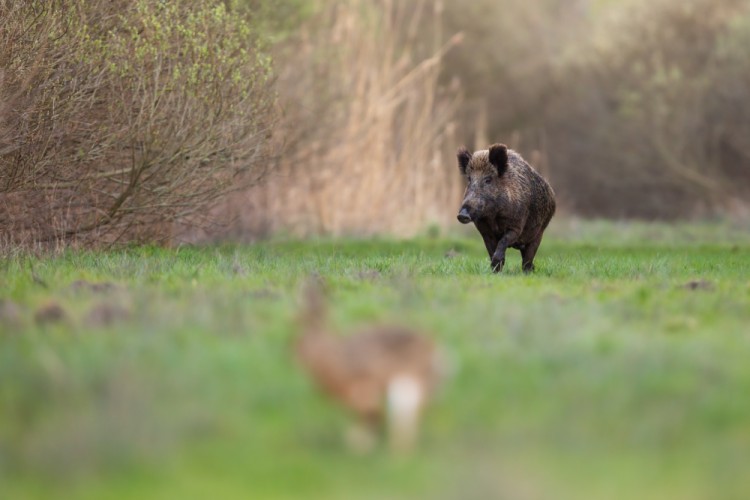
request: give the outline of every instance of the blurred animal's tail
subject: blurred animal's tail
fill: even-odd
[[[414,375],[395,375],[389,382],[387,388],[386,400],[389,443],[393,451],[404,452],[408,451],[414,446],[418,432],[420,414],[425,398],[425,388],[421,380]]]

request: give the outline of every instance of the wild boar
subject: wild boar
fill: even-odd
[[[556,207],[554,193],[549,183],[523,159],[521,155],[502,144],[494,144],[487,149],[472,153],[465,148],[460,148],[457,153],[458,164],[461,172],[468,182],[458,219],[463,225],[473,221],[483,239],[490,258],[493,271],[498,272],[503,269],[507,247],[519,249],[522,256],[522,268],[525,273],[534,270],[534,258],[542,239],[543,234],[555,212]]]

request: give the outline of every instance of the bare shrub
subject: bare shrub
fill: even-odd
[[[28,244],[35,241],[78,240],[89,243],[113,242],[119,239],[152,241],[169,238],[172,223],[202,223],[206,206],[240,181],[255,180],[265,168],[273,101],[270,89],[270,61],[258,44],[252,26],[219,2],[204,0],[188,2],[158,2],[143,0],[37,1],[25,2],[8,0],[0,3],[0,16],[8,29],[0,30],[0,73],[4,82],[0,91],[0,224],[5,242]]]
[[[413,46],[418,40],[415,28],[425,19],[439,26],[442,12],[431,2],[394,2],[386,0],[356,0],[329,3],[279,50],[278,92],[284,113],[280,134],[286,149],[265,185],[238,195],[229,204],[229,214],[237,218],[228,237],[250,237],[280,229],[295,234],[412,234],[432,222],[450,223],[461,194],[461,181],[453,161],[456,143],[452,118],[461,100],[457,84],[441,90],[438,80],[443,57],[459,40],[457,36],[444,43],[438,31],[426,58]]]

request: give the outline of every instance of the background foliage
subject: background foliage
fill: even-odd
[[[273,113],[269,55],[264,52],[251,22],[217,2],[92,1],[19,2],[5,1],[0,6],[4,27],[0,42],[0,69],[3,81],[0,97],[0,214],[3,241],[18,244],[81,239],[85,242],[107,243],[119,239],[160,241],[170,236],[172,224],[196,222],[206,204],[240,181],[256,178],[264,167]]]
[[[459,75],[466,86],[468,104],[462,108],[464,141],[475,139],[478,147],[502,138],[532,157],[551,178],[568,211],[589,216],[663,218],[706,216],[718,213],[746,214],[750,183],[750,141],[744,116],[748,111],[748,80],[750,76],[750,57],[747,50],[750,4],[745,0],[632,1],[554,0],[523,2],[514,0],[478,1],[465,5],[461,2],[446,1],[447,30],[465,30],[466,42],[446,57],[444,79]]]

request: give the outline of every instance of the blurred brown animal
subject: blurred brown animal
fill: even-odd
[[[523,272],[531,272],[534,268],[533,261],[545,230],[555,212],[556,206],[554,192],[548,183],[516,152],[501,144],[494,144],[487,149],[472,153],[464,148],[458,149],[457,156],[460,172],[467,178],[467,186],[463,202],[457,218],[463,225],[473,221],[483,239],[490,258],[493,271],[500,272],[505,264],[505,255],[508,247],[515,248],[521,251]]]
[[[375,326],[349,336],[338,336],[330,331],[326,319],[326,304],[319,284],[310,282],[304,287],[305,302],[298,318],[301,331],[294,343],[294,350],[299,361],[320,388],[354,413],[371,436],[383,423],[387,426],[389,444],[395,451],[406,451],[413,446],[418,429],[420,415],[436,384],[440,370],[436,347],[430,339],[402,326]],[[362,444],[361,449],[371,444]]]

